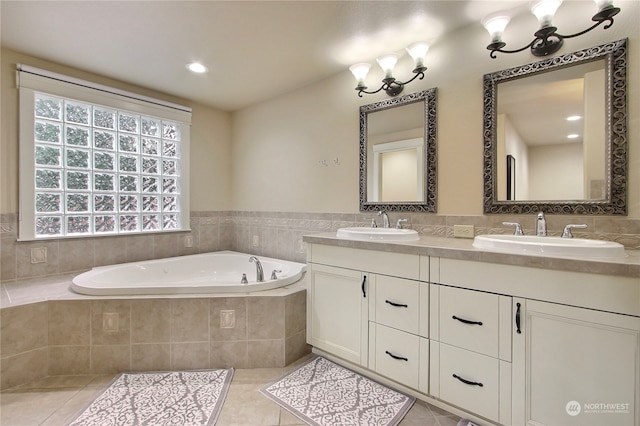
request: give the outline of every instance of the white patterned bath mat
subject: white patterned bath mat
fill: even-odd
[[[140,373],[123,373],[116,377],[109,387],[103,392],[81,413],[68,425],[72,426],[175,425],[211,425],[215,424],[227,394],[233,374],[233,369]]]
[[[301,419],[309,425],[320,426],[350,425],[393,426],[399,423],[414,403],[415,399],[391,389],[321,357],[317,357],[279,380],[261,389],[263,394]]]

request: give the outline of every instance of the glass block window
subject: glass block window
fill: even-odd
[[[42,237],[175,230],[180,229],[180,127],[178,123],[123,110],[117,110],[35,92],[34,124],[35,222],[35,237]]]
[[[24,95],[21,87],[21,192],[21,214],[20,239],[24,240],[188,230],[188,208],[188,124],[177,120],[146,113],[143,108],[127,109],[117,105],[102,104],[30,89]],[[29,111],[24,110],[23,103],[29,104]]]

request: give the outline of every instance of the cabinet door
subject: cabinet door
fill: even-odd
[[[367,365],[368,290],[375,275],[352,270],[321,265],[310,264],[310,281],[308,315],[308,334],[309,344],[349,361],[363,366]]]
[[[639,408],[640,382],[640,318],[517,298],[514,302],[515,321],[513,339],[513,425],[611,426],[640,424]]]

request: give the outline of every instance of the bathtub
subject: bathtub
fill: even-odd
[[[305,264],[258,256],[264,270],[264,282],[256,282],[256,264],[248,260],[253,255],[229,251],[216,252],[170,258],[97,267],[76,276],[72,280],[71,289],[75,292],[87,295],[136,295],[228,293],[239,292],[243,293],[269,290],[289,285],[301,279],[307,269]],[[270,279],[274,270],[276,271],[277,279]],[[244,273],[248,283],[241,282]]]

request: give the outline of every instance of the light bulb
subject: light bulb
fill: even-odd
[[[490,15],[483,19],[482,24],[488,32],[493,42],[500,42],[502,38],[503,33],[510,20],[510,16],[501,13]]]
[[[195,73],[204,73],[208,71],[208,68],[203,65],[202,64],[197,62],[195,62],[187,64],[187,68],[191,71]]]
[[[387,54],[377,59],[377,61],[380,66],[385,73],[385,78],[392,78],[393,70],[398,60],[398,56],[393,54]]]
[[[423,42],[417,42],[408,46],[406,49],[409,54],[415,62],[416,68],[424,66],[424,60],[429,49],[429,45]]]
[[[364,80],[368,73],[370,68],[370,64],[366,63],[359,63],[352,65],[349,69],[354,76],[357,82],[358,87],[364,87]]]
[[[613,0],[594,0],[597,6],[599,11],[613,6]]]
[[[562,0],[542,0],[534,3],[531,8],[531,12],[536,16],[540,24],[541,28],[544,27],[550,26],[554,15],[558,8],[562,4]]]

